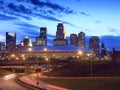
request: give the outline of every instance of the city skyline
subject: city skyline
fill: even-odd
[[[21,39],[22,39],[26,36],[28,36],[34,41],[35,41],[35,37],[39,36],[39,28],[44,26],[47,27],[48,31],[47,35],[48,39],[48,45],[52,45],[53,41],[55,38],[57,28],[56,27],[58,22],[63,22],[64,25],[66,29],[67,40],[68,39],[70,38],[70,34],[75,33],[77,34],[82,31],[87,34],[86,35],[87,41],[88,43],[90,36],[99,36],[102,44],[102,42],[104,42],[106,47],[112,49],[113,47],[116,49],[120,49],[120,44],[118,43],[120,40],[120,34],[119,29],[120,31],[119,24],[119,19],[118,19],[120,15],[119,7],[120,1],[118,0],[88,0],[70,0],[72,1],[66,0],[56,0],[40,0],[42,1],[36,0],[11,0],[13,1],[7,0],[3,0],[5,1],[0,0],[0,41],[5,41],[5,33],[8,32],[16,32],[17,38],[17,43],[20,43]]]

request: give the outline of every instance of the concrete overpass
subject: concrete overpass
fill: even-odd
[[[25,72],[26,73],[35,72],[36,69],[40,69],[39,70],[41,69],[41,65],[46,63],[44,62],[46,61],[38,60],[27,60],[23,61],[11,60],[6,60],[4,61],[0,60],[0,68],[5,69],[11,70],[13,72],[20,72],[18,73]]]

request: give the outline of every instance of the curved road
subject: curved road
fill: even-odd
[[[16,74],[9,74],[11,75],[7,75],[1,78],[0,79],[0,90],[29,90],[27,88],[23,87],[17,83],[16,84],[15,77],[16,79]]]

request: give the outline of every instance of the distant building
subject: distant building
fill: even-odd
[[[47,45],[47,28],[45,27],[41,27],[40,30],[40,36],[38,37],[36,37],[36,45],[45,46]]]
[[[14,52],[16,48],[16,33],[12,32],[6,32],[6,50],[9,52]]]
[[[6,48],[5,46],[5,42],[0,42],[0,52],[5,52]]]
[[[106,49],[104,43],[102,43],[101,46],[101,55],[102,57],[106,56]]]
[[[20,53],[25,55],[26,58],[32,57],[36,57],[36,53],[38,58],[38,56],[41,58],[45,60],[46,59],[47,59],[51,60],[52,58],[55,59],[59,59],[63,60],[61,59],[76,58],[81,58],[85,60],[86,60],[86,57],[88,57],[88,54],[94,57],[94,55],[93,51],[87,48],[84,48],[84,49],[80,47],[74,46],[34,46],[32,47],[32,51],[30,54],[27,48],[21,51]],[[78,51],[80,51],[82,56],[82,58],[80,55]],[[33,61],[33,58],[32,59]]]
[[[27,36],[25,37],[24,37],[23,41],[23,45],[24,47],[31,46],[32,46],[32,42],[30,38]]]
[[[68,45],[68,40],[66,38],[66,34],[65,29],[63,25],[63,23],[58,23],[57,28],[56,35],[56,39],[54,39],[54,46],[61,46]]]
[[[97,56],[100,52],[99,39],[99,37],[97,36],[92,36],[89,41],[89,49],[93,50],[95,54],[96,52]]]
[[[76,34],[70,34],[70,45],[77,46],[78,44],[78,38]]]
[[[85,33],[84,32],[80,32],[79,34],[78,32],[78,46],[84,48],[85,48]]]

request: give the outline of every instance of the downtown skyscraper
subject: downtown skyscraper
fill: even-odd
[[[9,52],[14,52],[16,48],[16,33],[12,32],[6,32],[6,50]]]
[[[78,44],[78,39],[77,34],[70,34],[70,45],[75,46],[79,45]]]
[[[36,45],[45,46],[47,45],[47,28],[45,27],[41,27],[40,30],[40,36],[38,37],[36,37]]]
[[[32,46],[32,42],[30,38],[27,36],[25,38],[24,36],[23,42],[23,46],[27,47]]]
[[[54,39],[54,46],[61,46],[68,45],[68,40],[66,38],[66,34],[65,29],[63,25],[63,23],[58,23],[57,28],[56,35],[56,39]]]
[[[103,57],[107,55],[106,50],[104,43],[102,43],[101,46],[101,56]]]
[[[81,31],[82,32],[78,33],[78,46],[82,48],[85,48],[85,33]]]
[[[96,54],[97,56],[100,52],[100,48],[99,41],[99,37],[97,36],[92,36],[89,41],[89,49],[93,50]]]

